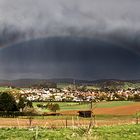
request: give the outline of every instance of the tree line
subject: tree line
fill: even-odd
[[[5,115],[14,114],[15,112],[19,114],[19,113],[17,112],[21,112],[20,114],[22,114],[24,108],[26,107],[33,108],[32,102],[28,100],[27,100],[23,97],[19,97],[18,101],[16,100],[14,96],[10,93],[6,92],[1,92],[0,95],[0,114],[3,115],[3,114]]]
[[[33,115],[38,115],[38,113],[34,107],[33,106],[32,101],[27,100],[25,97],[19,96],[19,98],[17,99],[9,92],[0,92],[0,116],[19,116],[26,115],[24,116]],[[56,113],[57,110],[60,110],[59,104],[55,103],[49,103],[44,105],[40,104],[37,104],[37,106],[38,108],[47,109],[51,111]]]

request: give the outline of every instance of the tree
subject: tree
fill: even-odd
[[[26,103],[24,102],[26,102],[25,98],[21,97],[20,96],[18,104],[18,108],[21,109],[22,112],[23,110],[26,105]]]
[[[49,104],[48,107],[48,109],[54,112],[57,112],[55,111],[60,110],[60,108],[59,104]]]
[[[32,101],[28,100],[26,106],[32,108],[33,108],[33,106]]]
[[[0,94],[0,111],[8,111],[6,112],[11,111],[18,111],[18,109],[17,104],[13,95],[9,93],[5,92],[1,93]]]
[[[36,114],[36,110],[32,107],[26,106],[23,110],[23,111],[26,115],[27,117],[28,115],[29,125],[31,127],[33,119],[34,119],[33,114]]]

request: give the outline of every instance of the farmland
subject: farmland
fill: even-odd
[[[104,93],[102,94],[99,92],[98,94],[101,100],[96,100],[91,104],[91,101],[84,100],[84,101],[56,101],[36,100],[32,101],[33,105],[30,109],[34,109],[36,113],[35,116],[27,116],[29,115],[15,117],[11,116],[5,117],[4,115],[1,119],[0,124],[1,129],[0,130],[0,139],[4,140],[5,139],[13,140],[20,139],[26,140],[31,139],[35,140],[40,139],[49,139],[47,140],[60,139],[81,139],[86,140],[88,136],[91,139],[112,139],[112,135],[114,140],[127,138],[128,140],[138,138],[139,132],[139,125],[135,125],[137,122],[136,113],[140,113],[140,102],[136,101],[128,100],[121,100],[123,95],[123,90],[122,93],[118,92],[118,95],[122,95],[116,100],[109,101],[107,100],[103,100],[100,95],[109,95]],[[51,93],[51,99],[54,96],[58,97],[58,95],[54,92],[59,93],[56,88],[55,91],[49,90],[46,92],[42,89],[29,89],[29,96],[31,90],[36,91],[40,95]],[[86,118],[80,117],[78,111],[83,111],[91,109],[92,104],[92,108],[93,116],[96,116],[91,118]],[[48,104],[59,104],[60,109],[56,110],[57,115],[54,111],[49,109]],[[90,131],[90,134],[86,135],[88,134],[86,132],[92,119],[92,124],[95,128]],[[18,89],[10,89],[15,97],[20,94]],[[8,91],[8,88],[1,88],[0,91]],[[91,96],[90,91],[83,93]],[[67,94],[65,95],[71,95],[72,91]],[[82,95],[80,90],[78,95]],[[40,93],[40,91],[43,92],[45,93]],[[76,93],[78,91],[73,91]],[[75,94],[75,96],[80,97]],[[32,94],[34,95],[34,91]],[[24,94],[27,95],[28,93]],[[34,96],[37,97],[37,95]],[[55,116],[50,116],[53,115]],[[98,99],[98,95],[97,98]]]
[[[85,109],[89,109],[90,105],[90,103],[88,102],[82,103],[78,102],[50,102],[52,103],[58,103],[61,109],[61,110],[65,111],[63,110],[74,110]],[[129,101],[112,101],[110,102],[103,102],[95,103],[96,107],[99,108],[110,108],[120,106],[129,105],[138,104],[137,102]],[[44,104],[51,103],[49,102],[35,102],[33,103],[36,108],[37,103],[38,104]],[[94,106],[94,103],[93,104]]]
[[[103,114],[102,111],[106,114],[108,114],[104,111],[109,110],[113,110],[115,111],[115,109],[119,111],[118,112],[124,108],[128,109],[131,108],[133,109],[129,112],[133,111],[132,112],[133,115],[136,111],[138,111],[140,106],[140,102],[126,101],[112,101],[110,102],[105,102],[93,103],[93,107],[95,112],[95,114]],[[81,110],[89,110],[91,105],[89,102],[82,103],[78,102],[51,102],[52,103],[58,103],[60,107],[60,112],[63,111],[61,112],[68,111],[66,112]],[[35,102],[33,103],[34,107],[37,107],[37,104],[46,104],[51,103],[49,102]],[[42,111],[47,111],[47,112],[50,110],[44,109],[42,109]],[[127,110],[124,110],[124,115],[126,111]],[[127,115],[129,115],[128,112]],[[115,112],[113,113],[115,114]],[[101,113],[98,113],[99,112]]]
[[[124,124],[130,124],[135,123],[136,119],[136,113],[139,112],[140,107],[140,103],[139,102],[125,101],[113,101],[111,102],[103,102],[97,103],[92,105],[96,107],[93,109],[93,113],[95,114],[96,121],[96,125],[99,126],[109,125]],[[81,104],[74,102],[57,102],[60,106],[60,110],[58,111],[56,111],[62,115],[58,116],[34,116],[32,122],[32,127],[38,126],[43,127],[48,127],[46,128],[52,127],[56,127],[54,128],[61,127],[65,127],[66,125],[66,118],[67,120],[67,125],[70,126],[74,125],[75,126],[88,126],[90,121],[90,118],[83,118],[78,116],[78,111],[81,110],[87,110],[90,108],[90,104]],[[0,125],[2,127],[18,127],[20,128],[29,127],[29,121],[28,116],[20,116],[22,117],[14,118],[1,118]],[[37,108],[37,104],[46,104],[49,102],[34,102],[33,104],[36,109],[43,112],[51,113],[50,110]]]

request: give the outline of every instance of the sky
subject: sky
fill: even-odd
[[[50,0],[7,0],[0,0],[0,79],[10,79],[33,78],[41,78],[45,79],[56,78],[71,78],[91,80],[102,79],[140,79],[140,10],[139,12],[140,4],[140,0]]]

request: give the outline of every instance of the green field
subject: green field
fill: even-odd
[[[140,139],[140,125],[122,125],[120,126],[112,126],[98,127],[91,130],[89,134],[85,133],[87,132],[87,128],[74,128],[76,129],[68,128],[53,129],[39,128],[22,129],[14,128],[1,128],[0,131],[0,140],[136,140]]]
[[[8,87],[0,87],[0,92],[10,91],[11,89]]]
[[[97,103],[97,107],[100,108],[108,108],[113,107],[122,106],[134,104],[136,103],[132,101],[111,101],[109,102],[103,102]]]
[[[81,103],[83,104],[76,102],[51,102],[54,103],[58,103],[60,107],[61,112],[62,111],[71,110],[85,110],[90,109],[91,104],[89,103]],[[93,103],[93,107],[100,108],[108,108],[120,106],[135,104],[135,102],[131,101],[112,101],[108,102],[105,102]],[[46,104],[50,102],[34,102],[33,104],[35,108],[37,105],[38,104]],[[43,109],[43,111],[48,111],[47,109]]]
[[[4,92],[13,93],[18,93],[19,95],[20,91],[18,88],[3,87],[0,87],[0,92]]]

